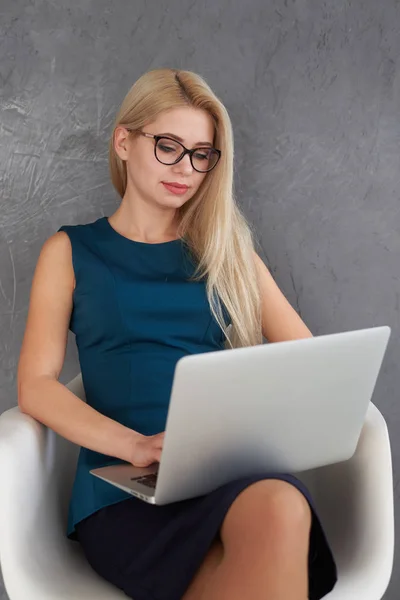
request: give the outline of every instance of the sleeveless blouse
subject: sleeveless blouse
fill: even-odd
[[[153,244],[130,240],[115,230],[105,216],[92,223],[62,226],[57,230],[66,232],[70,239],[76,284],[73,294],[73,305],[69,328],[75,335],[84,389],[87,403],[101,413],[144,435],[151,435],[164,431],[176,362],[185,355],[225,349],[226,335],[212,315],[206,294],[205,280],[193,282],[187,280],[195,271],[195,263],[183,239]],[[124,461],[81,447],[69,507],[67,534],[71,539],[75,538],[75,524],[101,508],[131,497],[128,493],[91,475],[89,471],[94,468]],[[230,325],[229,315],[221,301],[225,322]]]

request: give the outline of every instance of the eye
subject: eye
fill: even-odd
[[[159,144],[158,146],[162,151],[167,152],[172,152],[176,151],[176,147],[167,146],[163,144]]]
[[[209,158],[209,153],[205,151],[206,152],[202,151],[204,152],[198,152],[194,153],[195,158],[202,160],[208,160]]]

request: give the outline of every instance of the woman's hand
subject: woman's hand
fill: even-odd
[[[138,434],[134,442],[130,462],[137,467],[146,467],[155,462],[160,462],[164,440],[165,432],[162,432],[157,434],[149,436]]]

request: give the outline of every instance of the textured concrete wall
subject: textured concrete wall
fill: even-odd
[[[391,432],[397,497],[400,474],[399,341],[400,256],[399,165],[400,121],[400,7],[398,1],[302,0],[242,0],[144,2],[89,0],[56,2],[40,0],[2,0],[0,7],[0,171],[1,193],[0,232],[0,411],[16,404],[16,367],[26,319],[32,274],[42,243],[62,224],[86,222],[114,211],[117,201],[108,177],[107,143],[114,114],[129,87],[144,71],[163,66],[187,68],[201,73],[226,105],[233,121],[236,147],[235,180],[238,197],[249,219],[256,224],[265,259],[281,288],[315,335],[385,324],[392,326],[392,336],[373,398],[387,420]],[[72,338],[61,380],[65,382],[78,372],[77,356]],[[397,562],[386,599],[395,600],[400,583],[400,568]]]

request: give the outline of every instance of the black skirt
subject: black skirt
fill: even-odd
[[[308,564],[309,576],[309,600],[319,600],[332,590],[337,580],[336,564],[309,492],[302,482],[290,474],[265,474],[238,479],[202,496],[165,505],[152,505],[133,497],[101,509],[76,525],[77,537],[92,568],[101,576],[125,592],[127,596],[137,600],[180,600],[188,587],[213,542],[217,538],[226,513],[238,494],[251,484],[262,479],[280,479],[293,484],[308,500],[312,513]]]

